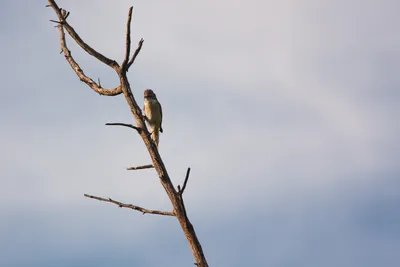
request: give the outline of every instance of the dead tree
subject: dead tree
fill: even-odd
[[[162,159],[155,144],[150,138],[150,134],[146,126],[142,112],[133,95],[130,86],[127,76],[127,72],[134,62],[142,47],[144,39],[141,39],[135,52],[131,56],[131,41],[130,30],[133,6],[129,8],[128,16],[126,26],[126,43],[124,59],[120,66],[116,61],[103,55],[84,42],[71,25],[66,21],[69,14],[65,9],[59,8],[54,0],[48,0],[48,7],[52,7],[59,20],[50,20],[56,24],[59,31],[61,48],[65,58],[80,79],[96,92],[101,95],[112,96],[123,94],[125,98],[136,123],[136,125],[120,123],[110,123],[106,125],[116,125],[129,127],[135,130],[141,137],[147,149],[153,164],[136,167],[126,168],[129,170],[134,170],[148,168],[154,168],[158,175],[159,179],[167,194],[173,207],[173,211],[165,211],[151,210],[129,204],[125,204],[109,198],[103,198],[86,194],[83,196],[101,201],[113,203],[120,207],[128,208],[144,213],[171,216],[176,217],[187,239],[195,261],[195,265],[203,267],[207,267],[208,265],[201,246],[194,229],[187,215],[183,199],[183,194],[187,184],[190,172],[190,168],[188,168],[182,188],[178,185],[175,190]],[[65,30],[77,44],[90,55],[96,58],[103,63],[114,69],[118,76],[120,84],[116,87],[112,89],[103,88],[100,83],[95,81],[86,75],[72,56],[65,39]]]

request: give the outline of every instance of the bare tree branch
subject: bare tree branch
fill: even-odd
[[[48,0],[50,6],[52,7],[59,19],[59,21],[65,28],[71,37],[75,40],[77,44],[89,54],[95,57],[105,64],[109,66],[114,69],[119,68],[118,63],[113,60],[110,59],[101,54],[84,42],[81,38],[75,31],[68,23],[65,19],[66,19],[67,15],[69,15],[67,12],[67,14],[63,16],[62,11],[62,9],[58,7],[58,6],[54,0]]]
[[[80,80],[84,82],[92,89],[96,92],[102,95],[113,96],[118,95],[122,93],[121,85],[117,86],[117,87],[112,89],[102,88],[100,84],[100,79],[98,85],[94,80],[87,76],[85,74],[78,64],[74,59],[72,56],[70,51],[67,46],[65,38],[65,34],[63,29],[63,25],[59,23],[58,27],[60,34],[60,42],[62,51],[64,54],[67,61],[80,79]]]
[[[155,210],[151,210],[147,209],[137,206],[130,204],[126,204],[118,201],[112,200],[114,199],[108,198],[108,199],[95,196],[87,194],[84,194],[84,196],[90,198],[106,202],[113,203],[117,205],[121,208],[124,207],[124,208],[128,208],[139,211],[143,213],[143,215],[147,213],[150,214],[162,215],[169,216],[175,216],[174,212],[161,211]]]
[[[131,26],[132,12],[133,8],[132,5],[129,9],[127,22],[126,25],[126,46],[125,57],[123,62],[121,65],[121,69],[125,69],[124,70],[128,68],[128,63],[130,55],[131,43],[131,35],[130,37],[131,31]]]
[[[128,170],[135,170],[146,169],[153,168],[155,167],[151,164],[147,164],[149,165],[135,166],[134,166],[126,168]]]
[[[182,191],[181,189],[179,193],[182,195],[185,190],[188,179],[189,181],[190,170],[190,166],[186,172],[186,174],[185,181],[183,182]]]
[[[119,123],[107,123],[104,125],[111,126],[121,126],[128,127],[134,129],[140,133],[142,130],[142,129],[131,124]]]
[[[138,45],[137,49],[136,49],[134,54],[129,62],[127,66],[127,71],[134,62],[142,47],[144,41],[143,37],[139,42]]]
[[[190,167],[188,167],[182,189],[181,189],[180,185],[177,186],[178,190],[178,197],[181,203],[183,212],[186,217],[187,217],[187,215],[185,205],[183,199],[183,193],[185,189],[189,178],[190,172]]]
[[[148,151],[152,161],[152,165],[155,169],[158,175],[160,182],[164,188],[170,200],[173,207],[173,212],[166,212],[149,210],[129,204],[125,204],[111,199],[107,199],[88,195],[84,196],[102,201],[113,203],[121,207],[129,208],[148,213],[172,216],[176,217],[187,239],[197,266],[204,267],[209,267],[193,226],[190,221],[187,215],[180,188],[176,191],[155,143],[151,139],[141,109],[134,98],[126,72],[134,62],[142,47],[143,43],[143,39],[141,39],[135,52],[125,67],[121,68],[116,61],[110,59],[104,56],[86,44],[69,24],[66,20],[68,13],[57,6],[54,0],[48,0],[49,4],[53,9],[57,15],[59,19],[57,23],[60,30],[62,47],[66,58],[75,71],[79,78],[87,83],[89,87],[100,93],[107,95],[119,94],[121,90],[126,100],[137,126],[127,124],[117,123],[107,125],[117,125],[129,127],[138,131]],[[101,91],[100,89],[105,90],[91,79],[85,76],[79,66],[73,59],[70,52],[66,46],[65,39],[64,28],[75,41],[79,45],[88,53],[114,69],[118,75],[120,82],[120,86],[112,90],[112,94],[108,91]],[[131,12],[128,12],[128,18],[126,40],[127,47],[126,47],[124,63],[130,55],[130,34]],[[188,170],[183,187],[185,189],[189,176],[190,169]]]
[[[49,20],[49,21],[54,23],[61,24],[61,22],[53,20]]]

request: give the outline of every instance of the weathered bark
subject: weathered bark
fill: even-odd
[[[132,6],[129,10],[127,23],[126,44],[126,50],[124,60],[120,67],[117,62],[104,56],[85,43],[66,20],[69,13],[64,10],[59,8],[54,0],[48,0],[49,6],[53,8],[58,17],[59,21],[52,21],[58,23],[60,34],[60,41],[62,50],[68,62],[81,80],[98,93],[103,95],[114,96],[123,93],[132,114],[136,123],[136,126],[124,124],[108,124],[111,125],[121,125],[130,127],[136,130],[141,137],[147,149],[152,161],[152,165],[157,173],[161,183],[165,190],[170,200],[173,207],[173,212],[162,212],[143,208],[129,204],[125,204],[111,199],[107,199],[89,195],[84,195],[87,197],[116,204],[121,207],[127,207],[141,212],[161,215],[176,216],[187,239],[195,260],[195,265],[203,267],[208,267],[201,245],[198,239],[193,226],[189,220],[186,211],[182,196],[184,190],[189,176],[189,168],[182,191],[178,185],[178,192],[174,187],[169,176],[166,168],[155,144],[151,139],[144,120],[143,114],[134,97],[126,74],[132,64],[139,53],[143,43],[143,38],[139,43],[138,47],[132,57],[130,58],[131,41],[130,36],[130,27],[132,15]],[[72,57],[66,43],[64,29],[68,32],[71,37],[89,54],[95,57],[115,70],[119,77],[120,85],[111,90],[102,88],[100,84],[95,82],[84,74],[82,70]]]
[[[171,181],[161,157],[158,152],[156,145],[152,141],[149,133],[145,125],[141,110],[138,106],[133,96],[125,71],[121,70],[119,73],[120,81],[123,93],[139,128],[144,129],[140,134],[147,148],[152,160],[155,169],[160,179],[160,181],[166,192],[173,206],[175,215],[176,216],[187,239],[195,259],[198,266],[208,266],[200,243],[194,229],[187,216],[185,208],[181,197],[175,189]]]

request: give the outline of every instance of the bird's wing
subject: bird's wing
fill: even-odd
[[[161,104],[157,101],[159,107],[161,119],[160,126],[160,132],[163,133],[162,124],[162,117],[163,117]]]

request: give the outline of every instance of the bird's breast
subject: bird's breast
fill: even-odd
[[[161,122],[161,118],[160,109],[158,102],[154,100],[144,101],[144,110],[146,115],[148,119],[151,123],[157,123],[157,124]]]

